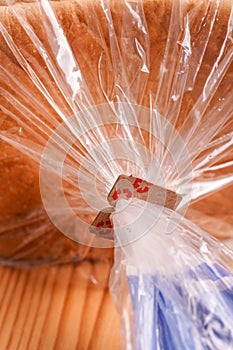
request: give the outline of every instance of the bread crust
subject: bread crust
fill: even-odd
[[[53,227],[42,208],[39,188],[38,173],[38,164],[5,142],[0,139],[0,157],[1,161],[0,174],[1,179],[0,188],[0,233],[0,254],[4,259],[21,260],[41,260],[66,261],[78,256],[82,257],[84,249],[75,243],[66,238]],[[99,80],[98,70],[100,57],[104,57],[102,63],[106,68],[106,74],[103,78],[103,84],[110,99],[115,99],[116,92],[113,87],[115,82],[113,58],[111,52],[107,22],[99,1],[72,1],[52,1],[51,4],[73,52],[76,58],[93,100],[96,105],[106,102]],[[143,97],[134,94],[135,101],[145,106],[150,106],[150,96],[156,96],[159,88],[160,67],[164,57],[171,18],[172,0],[143,0],[143,6],[150,43],[149,58],[149,64],[150,74],[145,76],[146,83],[143,91],[139,90]],[[1,87],[14,95],[33,112],[37,113],[41,119],[46,121],[46,114],[55,120],[59,120],[56,112],[35,85],[16,58],[5,41],[1,37],[0,44],[0,61],[5,70],[2,74]],[[217,59],[226,35],[228,21],[233,4],[233,0],[225,0],[220,2],[217,18],[213,27],[205,53],[193,87],[184,93],[176,126],[178,130],[200,95],[212,68]],[[60,90],[55,83],[41,56],[10,8],[0,3],[0,21],[24,56],[49,91],[64,115],[70,115],[72,111]],[[15,6],[17,13],[29,23],[48,52],[52,55],[51,49],[46,38],[46,32],[40,19],[40,10],[34,2],[28,1],[19,1]],[[20,128],[16,121],[12,119],[6,111],[21,119],[21,116],[17,109],[1,95],[0,102],[2,108],[0,116],[0,132],[10,131],[16,138],[20,136],[19,132]],[[208,1],[195,1],[183,0],[182,4],[184,13],[189,14],[192,25],[190,29],[190,34],[199,33],[197,28],[200,17],[205,13]],[[37,222],[37,227],[45,227],[45,232],[49,231],[51,238],[45,250],[45,245],[38,246],[39,238],[35,235],[35,241],[27,236],[26,231],[34,232],[28,218],[38,212],[42,213],[42,221]],[[111,13],[118,41],[124,50],[123,44],[120,39],[123,19],[122,0],[110,1]],[[209,109],[222,97],[223,92],[228,91],[233,78],[233,64],[231,63],[225,76],[211,101]],[[164,88],[159,100],[158,107],[162,115],[166,116],[168,110]],[[98,17],[98,22],[101,27],[101,41],[99,36],[95,34],[96,27],[92,21]],[[31,134],[25,125],[23,132],[33,142],[38,143],[38,139]],[[193,52],[199,51],[204,43],[193,40]],[[136,81],[132,87],[135,92],[144,78],[142,74],[141,81]],[[38,245],[37,249],[28,248],[24,251],[23,246],[28,247],[28,239],[33,245]],[[126,55],[124,59],[125,66],[130,66],[131,57]],[[129,69],[128,78],[132,82],[135,71]],[[192,66],[196,68],[197,64],[195,58],[200,56],[193,54]],[[100,257],[100,253],[91,251],[90,257]],[[171,58],[171,65],[179,56],[178,50],[175,56]],[[103,256],[111,256],[112,250],[106,250]],[[190,85],[195,73],[190,69]],[[58,249],[55,243],[58,239],[62,248]],[[31,96],[36,96],[36,102],[32,103]],[[92,10],[96,17],[88,17]],[[40,105],[45,109],[39,114]],[[11,229],[13,222],[16,228]],[[135,64],[139,64],[135,56]],[[29,95],[25,95],[25,91],[29,91]],[[169,87],[172,82],[167,81]],[[21,86],[21,95],[19,87],[19,82]],[[128,32],[129,36],[135,34]],[[206,24],[210,25],[207,18]],[[37,130],[38,136],[41,131]]]

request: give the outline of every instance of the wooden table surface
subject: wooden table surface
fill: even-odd
[[[119,318],[108,290],[108,277],[110,270],[110,263],[106,262],[93,264],[85,261],[76,266],[70,265],[47,267],[37,267],[20,269],[11,267],[0,267],[0,350],[7,350],[19,349],[24,350],[48,350],[52,349],[59,350],[71,350],[75,349],[84,350],[103,350],[107,349],[116,350],[120,349]]]

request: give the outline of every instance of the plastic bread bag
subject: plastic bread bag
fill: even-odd
[[[0,10],[1,25],[0,54],[1,73],[0,166],[1,177],[0,190],[0,250],[1,262],[11,264],[49,262],[71,262],[85,258],[93,260],[111,258],[113,242],[90,232],[89,227],[100,210],[109,205],[107,196],[119,174],[132,175],[180,194],[183,198],[182,209],[179,214],[197,222],[212,234],[228,240],[232,233],[232,205],[231,196],[232,172],[232,53],[232,1],[162,1],[153,0],[37,1],[25,2],[9,0],[1,3]]]
[[[130,202],[122,199],[117,203],[116,212],[111,215],[114,224],[117,248],[115,252],[115,262],[112,272],[110,284],[112,294],[121,316],[124,349],[173,349],[232,349],[233,341],[232,315],[233,311],[233,252],[189,221],[168,209],[135,199]]]

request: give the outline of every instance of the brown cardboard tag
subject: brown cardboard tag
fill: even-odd
[[[108,200],[110,204],[114,206],[120,198],[129,199],[133,197],[136,198],[174,210],[176,209],[182,198],[181,196],[170,190],[162,188],[147,181],[142,179],[138,178],[132,176],[120,175],[117,179],[110,192],[108,196]]]
[[[114,210],[113,206],[109,208],[106,208],[99,212],[90,227],[90,232],[95,234],[96,236],[100,236],[104,238],[113,239],[114,239],[114,232],[112,223],[110,217],[111,214]]]
[[[114,231],[112,223],[110,217],[111,213],[114,211],[114,207],[119,199],[125,199],[136,198],[155,204],[174,210],[176,209],[182,198],[180,195],[170,190],[160,187],[149,182],[145,180],[138,178],[132,176],[120,175],[117,179],[112,188],[107,198],[109,203],[112,207],[104,209],[103,211],[100,211],[93,222],[90,227],[90,232],[94,233],[98,236],[105,237],[105,238],[114,239]]]

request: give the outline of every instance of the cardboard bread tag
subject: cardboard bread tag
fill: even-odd
[[[114,232],[112,223],[110,217],[111,214],[114,210],[113,206],[109,208],[106,208],[99,212],[98,214],[92,223],[90,227],[90,232],[95,234],[96,236],[100,236],[104,238],[113,239],[114,239]]]
[[[181,196],[174,192],[170,190],[161,187],[142,179],[138,178],[132,176],[120,175],[117,179],[108,195],[108,200],[110,204],[114,206],[120,198],[129,199],[133,197],[142,200],[168,208],[174,210],[176,209],[182,198]]]
[[[123,199],[129,200],[132,198],[136,198],[158,205],[174,210],[176,209],[182,199],[180,195],[172,191],[153,184],[143,179],[138,178],[132,176],[120,175],[117,179],[109,193],[107,198],[109,203],[112,206],[101,211],[100,211],[93,222],[90,227],[90,232],[102,237],[110,239],[114,239],[114,231],[112,222],[110,217],[118,200]]]

